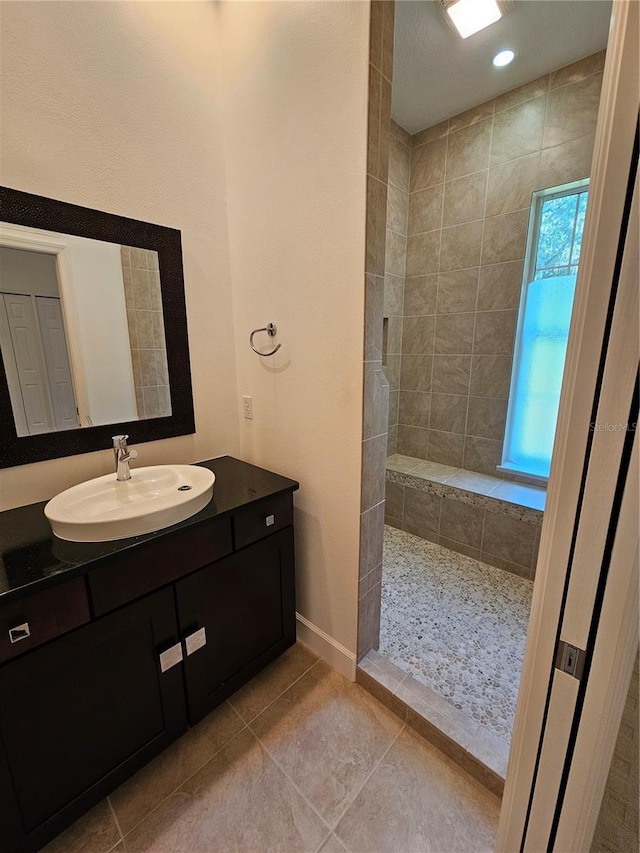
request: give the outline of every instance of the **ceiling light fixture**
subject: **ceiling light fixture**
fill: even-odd
[[[511,63],[515,57],[514,51],[510,49],[502,49],[495,54],[492,61],[494,66],[499,67],[503,67]]]
[[[497,0],[454,0],[456,1],[446,6],[446,12],[462,38],[466,38],[496,22],[503,16]]]

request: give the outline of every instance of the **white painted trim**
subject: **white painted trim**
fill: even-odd
[[[80,323],[74,293],[73,273],[68,243],[64,240],[64,235],[56,236],[46,232],[6,223],[0,223],[0,245],[7,247],[49,254],[55,256],[64,328],[68,351],[73,388],[81,427],[90,425],[89,408],[89,398],[80,341],[82,340]]]
[[[599,363],[599,348],[594,343],[602,340],[627,185],[639,101],[637,16],[639,4],[630,0],[614,2],[596,133],[589,205],[571,329],[545,515],[543,524],[528,636],[496,848],[499,853],[511,853],[520,847],[541,733],[548,681],[553,662],[554,647],[589,430],[592,403]],[[617,689],[625,690],[626,685],[617,684]]]
[[[297,626],[297,637],[303,643],[351,681],[355,681],[356,667],[356,654],[350,651],[329,635],[300,614],[296,612]]]
[[[554,849],[575,851],[590,850],[623,713],[638,648],[638,582],[639,552],[638,529],[640,482],[639,442],[636,434],[615,540],[585,700]]]

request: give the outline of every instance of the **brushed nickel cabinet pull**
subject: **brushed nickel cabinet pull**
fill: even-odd
[[[159,656],[161,672],[165,672],[182,661],[183,659],[182,643],[178,643],[161,653]]]
[[[30,628],[28,622],[22,624],[9,629],[9,633],[10,643],[13,644],[29,637],[30,635]]]
[[[205,628],[204,627],[184,639],[187,657],[192,654],[204,646],[205,646],[207,641]]]

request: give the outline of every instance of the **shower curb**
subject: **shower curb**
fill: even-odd
[[[404,721],[419,735],[438,749],[495,795],[502,797],[508,758],[508,744],[485,730],[479,735],[477,723],[468,718],[474,727],[475,738],[461,724],[454,725],[444,716],[406,688],[401,689],[407,678],[418,685],[410,675],[394,684],[391,677],[368,660],[370,652],[365,659],[361,660],[356,669],[356,682]],[[459,719],[465,716],[459,713]]]

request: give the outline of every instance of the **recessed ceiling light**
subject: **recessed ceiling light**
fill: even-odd
[[[496,0],[456,0],[446,7],[446,11],[462,38],[466,38],[494,23],[503,16]]]
[[[509,64],[514,60],[515,54],[513,50],[509,49],[503,49],[495,54],[492,61],[495,67],[503,67]]]

